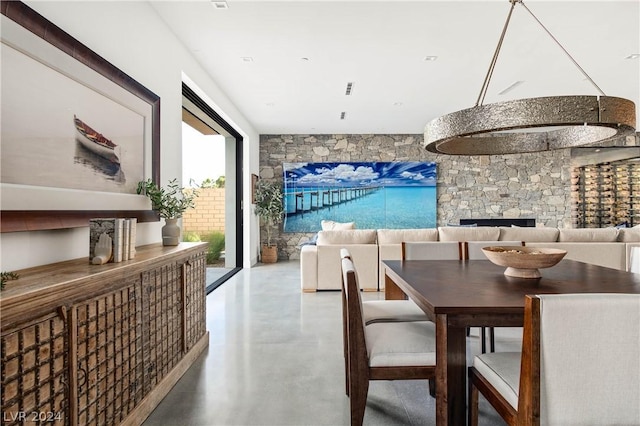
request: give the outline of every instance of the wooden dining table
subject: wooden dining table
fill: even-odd
[[[416,302],[436,325],[436,424],[441,425],[466,425],[466,381],[467,377],[466,334],[467,327],[489,326],[504,327],[523,326],[525,296],[529,294],[596,293],[631,293],[640,294],[640,275],[569,260],[563,260],[553,267],[540,270],[542,277],[535,279],[504,276],[505,268],[494,264],[487,260],[464,261],[454,260],[421,260],[401,261],[385,260],[385,299],[402,299],[407,296]]]

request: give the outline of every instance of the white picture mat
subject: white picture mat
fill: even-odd
[[[6,17],[1,15],[2,50],[4,54],[6,48],[14,49],[67,76],[71,76],[74,80],[101,95],[144,117],[143,124],[142,173],[138,170],[132,170],[133,183],[140,179],[151,177],[152,165],[151,151],[152,137],[152,105],[88,67]],[[128,193],[120,193],[81,189],[73,189],[1,182],[0,187],[1,192],[0,205],[2,210],[133,210],[148,210],[150,205],[146,197],[137,195],[130,185]],[[3,109],[11,107],[3,103]]]

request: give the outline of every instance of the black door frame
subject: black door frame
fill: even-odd
[[[182,86],[182,95],[190,101],[217,124],[220,128],[213,129],[221,134],[226,133],[235,138],[236,144],[236,157],[235,161],[236,183],[235,223],[236,245],[236,266],[228,273],[206,288],[208,293],[214,289],[223,282],[242,269],[243,261],[243,243],[244,239],[243,230],[243,146],[243,139],[242,135],[217,113],[189,87],[183,81]]]

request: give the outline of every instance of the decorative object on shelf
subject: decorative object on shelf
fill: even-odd
[[[475,106],[436,118],[427,124],[425,130],[425,148],[430,152],[453,155],[491,155],[546,151],[594,143],[635,132],[636,119],[635,104],[630,100],[606,95],[568,53],[550,32],[524,4],[523,0],[510,0],[511,7]],[[483,105],[484,100],[513,11],[516,4],[520,4],[536,21],[594,86],[600,95],[591,96],[558,96],[521,99]]]
[[[11,280],[15,280],[19,278],[19,275],[14,272],[1,271],[0,276],[0,290],[4,289],[5,286],[7,281]]]
[[[102,264],[110,262],[117,263],[135,258],[136,236],[136,230],[137,218],[93,218],[89,220],[89,262],[95,264]],[[110,245],[110,249],[109,256],[103,259],[106,254],[104,250],[104,246],[100,246],[102,251],[99,254],[97,250],[99,243],[105,244],[104,234],[109,237]]]
[[[483,252],[490,261],[497,265],[507,267],[503,274],[507,276],[522,278],[540,278],[541,275],[538,269],[552,267],[562,260],[567,252],[566,250],[547,248],[517,247],[512,247],[491,246],[482,248]]]
[[[91,263],[95,265],[99,265],[107,263],[112,257],[112,240],[107,233],[102,233],[99,238],[94,249],[95,255],[91,260]]]
[[[176,218],[165,218],[165,224],[162,228],[162,233],[163,245],[168,246],[174,246],[179,244],[180,240],[181,229],[177,223],[178,219]]]
[[[177,224],[177,219],[181,218],[183,214],[187,209],[195,207],[195,199],[199,196],[196,189],[191,189],[186,190],[178,185],[177,180],[175,178],[169,182],[166,188],[159,187],[150,179],[138,182],[137,193],[145,195],[151,200],[153,210],[157,211],[160,216],[165,219],[165,224],[162,229],[163,246],[174,246],[179,244],[180,240],[180,228]]]
[[[284,213],[283,195],[281,186],[275,183],[260,179],[257,183],[255,193],[255,212],[261,219],[265,227],[267,238],[267,243],[262,245],[261,256],[262,263],[273,263],[277,262],[277,246],[271,244],[272,229],[282,222]]]

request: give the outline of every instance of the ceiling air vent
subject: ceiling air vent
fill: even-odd
[[[228,5],[226,1],[216,1],[212,0],[211,2],[215,9],[228,9]]]
[[[346,112],[342,111],[344,112],[341,112],[340,117],[341,120],[344,120],[346,116]]]
[[[350,96],[352,92],[354,83],[352,82],[348,82],[346,88],[346,90],[345,95]]]

